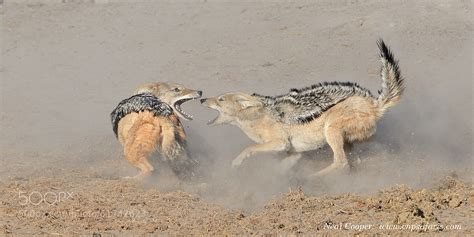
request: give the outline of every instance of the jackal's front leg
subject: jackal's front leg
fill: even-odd
[[[258,144],[251,146],[248,147],[241,152],[238,157],[233,160],[232,162],[232,166],[233,168],[237,168],[241,165],[243,161],[253,155],[258,153],[271,152],[277,152],[284,151],[288,150],[290,146],[288,142],[284,141],[274,141],[266,143]]]

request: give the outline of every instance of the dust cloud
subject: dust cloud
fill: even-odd
[[[366,142],[355,145],[349,157],[354,167],[351,172],[308,181],[305,177],[330,164],[333,155],[328,148],[308,153],[287,173],[278,173],[278,165],[284,154],[260,155],[250,158],[237,170],[231,170],[230,163],[244,148],[252,143],[238,128],[230,126],[207,127],[206,122],[217,113],[200,106],[196,100],[182,106],[196,119],[185,123],[190,152],[199,162],[197,183],[207,183],[199,189],[190,184],[173,188],[162,165],[155,162],[159,172],[144,188],[181,189],[196,193],[206,201],[234,208],[259,209],[274,196],[301,187],[305,192],[316,195],[337,194],[352,192],[366,194],[397,184],[404,184],[414,187],[428,187],[447,175],[454,175],[466,180],[472,180],[473,136],[472,111],[472,25],[468,3],[453,1],[436,1],[407,7],[406,3],[385,8],[379,2],[352,4],[346,1],[330,1],[296,6],[285,4],[215,3],[95,4],[7,4],[2,7],[1,128],[0,179],[5,180],[18,177],[34,178],[45,176],[67,179],[68,174],[84,174],[96,179],[117,179],[137,172],[123,158],[121,148],[112,131],[109,114],[119,101],[129,96],[136,86],[144,82],[161,81],[177,82],[204,91],[204,97],[231,91],[257,92],[269,95],[281,94],[292,88],[304,87],[321,81],[353,81],[376,92],[380,85],[376,41],[381,36],[392,48],[406,80],[406,91],[400,104],[388,111],[378,124],[377,134]]]

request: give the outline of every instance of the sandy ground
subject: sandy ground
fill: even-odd
[[[201,1],[142,3],[129,2],[98,4],[93,1],[22,1],[6,1],[0,8],[2,54],[0,68],[1,83],[0,112],[0,234],[81,234],[85,235],[148,234],[328,234],[473,235],[473,206],[472,41],[472,1],[307,1],[294,4],[273,2]],[[200,161],[197,178],[191,182],[181,182],[172,177],[167,167],[157,164],[157,174],[143,184],[120,179],[137,172],[124,160],[108,119],[110,111],[140,83],[152,81],[173,81],[204,91],[205,96],[237,90],[273,95],[322,81],[355,81],[375,92],[380,86],[376,41],[380,36],[393,48],[407,82],[407,90],[401,103],[389,111],[379,123],[376,135],[368,141],[355,146],[349,157],[354,166],[351,171],[313,180],[305,178],[331,162],[331,152],[326,148],[308,154],[287,173],[278,172],[280,155],[257,157],[247,160],[239,170],[230,170],[230,163],[251,141],[236,128],[231,126],[209,127],[205,123],[216,114],[192,102],[184,104],[184,109],[195,116],[195,120],[186,123],[191,154]]]

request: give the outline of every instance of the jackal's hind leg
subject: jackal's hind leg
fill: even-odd
[[[344,149],[348,162],[349,167],[351,170],[357,165],[360,160],[358,160],[357,156],[354,151],[354,144],[346,141],[344,145]]]
[[[149,163],[148,158],[148,154],[143,154],[144,153],[142,152],[138,152],[142,154],[129,154],[135,156],[131,157],[126,157],[129,162],[129,163],[136,167],[140,169],[140,173],[136,175],[131,177],[130,176],[124,177],[127,179],[137,179],[139,180],[144,179],[150,176],[154,170],[153,166]]]
[[[142,179],[150,176],[154,169],[148,160],[152,153],[156,152],[156,142],[160,133],[160,129],[157,125],[152,122],[146,121],[140,121],[134,125],[129,133],[131,134],[124,145],[124,149],[125,157],[129,163],[136,167],[140,169],[140,173],[132,178],[136,179]]]
[[[336,124],[328,126],[325,130],[325,134],[326,140],[328,144],[331,148],[333,152],[333,163],[327,167],[312,175],[313,176],[323,176],[328,174],[336,170],[339,170],[344,168],[348,168],[348,161],[345,154],[344,147],[344,139],[342,129]]]

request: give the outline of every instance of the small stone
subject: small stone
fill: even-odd
[[[449,207],[454,208],[459,207],[461,205],[462,201],[460,198],[454,197],[456,198],[452,198],[449,202],[449,204],[448,202]]]

